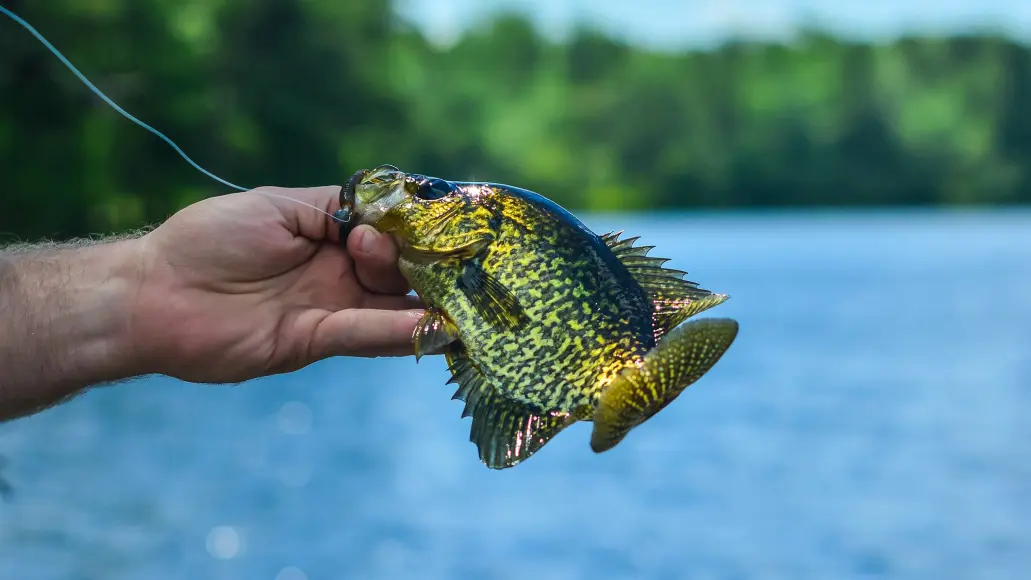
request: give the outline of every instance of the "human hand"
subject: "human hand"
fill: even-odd
[[[364,225],[349,234],[346,251],[339,242],[338,227],[326,215],[298,203],[266,194],[290,197],[332,213],[338,208],[339,186],[301,189],[265,188],[208,199],[185,208],[138,241],[140,283],[130,325],[136,359],[146,373],[160,373],[193,382],[212,383],[238,382],[265,375],[292,371],[332,355],[373,356],[413,354],[411,337],[422,308],[397,268],[398,250],[389,238]]]

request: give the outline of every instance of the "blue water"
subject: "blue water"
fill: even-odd
[[[574,426],[516,469],[493,473],[479,465],[441,360],[330,360],[297,373],[233,387],[196,386],[156,378],[97,391],[43,414],[0,426],[0,452],[10,458],[4,474],[17,490],[12,503],[0,504],[0,574],[3,578],[116,579],[532,578],[807,579],[852,578],[961,579],[1021,578],[1031,569],[1031,213],[1010,211],[993,213],[802,214],[587,217],[586,222],[600,231],[616,225],[637,234],[706,287],[732,294],[731,301],[706,315],[730,315],[742,322],[738,341],[712,372],[608,454],[594,455],[589,448],[590,425]]]

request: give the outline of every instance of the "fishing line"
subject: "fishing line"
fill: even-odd
[[[1,5],[0,12],[8,16],[28,31],[49,50],[93,92],[107,104],[126,118],[165,141],[191,165],[196,169],[211,178],[229,187],[242,191],[248,189],[229,182],[204,169],[183,152],[176,143],[161,132],[135,117],[123,109],[107,96],[91,82],[55,47],[40,33],[26,21]]]
[[[298,199],[278,194],[271,193],[259,190],[254,190],[254,192],[271,197],[290,201],[312,209],[329,217],[338,223],[343,223],[342,219],[316,206],[300,200]]]
[[[193,167],[205,175],[218,182],[236,190],[243,191],[249,189],[232,183],[213,174],[202,167],[194,161],[173,141],[163,133],[132,115],[119,106],[92,83],[54,46],[39,32],[26,21],[3,6],[0,6],[0,13],[9,17],[27,30],[52,53],[70,70],[96,95],[113,109],[129,120],[165,141],[170,146]],[[339,218],[315,206],[300,200],[281,195],[258,191],[260,193],[272,197],[285,199],[308,207],[326,215],[335,221],[340,222]]]

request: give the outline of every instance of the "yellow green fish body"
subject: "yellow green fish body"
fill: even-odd
[[[663,259],[646,256],[649,248],[632,245],[636,238],[620,240],[617,234],[596,235],[567,211],[537,193],[499,184],[448,182],[384,166],[356,174],[347,189],[359,221],[395,236],[401,252],[399,267],[428,308],[414,335],[416,355],[443,351],[458,389],[454,396],[466,402],[463,416],[472,416],[471,440],[477,445],[481,460],[490,468],[511,467],[533,454],[557,433],[578,420],[595,421],[591,446],[597,453],[613,447],[631,429],[659,411],[718,360],[736,336],[738,323],[727,319],[703,320],[682,324],[688,317],[727,300],[683,279],[683,272],[662,268]]]

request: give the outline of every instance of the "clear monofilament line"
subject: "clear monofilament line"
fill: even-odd
[[[254,192],[274,198],[282,199],[296,203],[312,209],[327,216],[335,222],[339,223],[342,221],[338,217],[318,207],[303,201],[283,195],[266,192],[259,189],[258,190],[254,190]]]
[[[193,167],[210,178],[227,186],[242,191],[249,189],[227,181],[206,170],[194,161],[182,151],[176,143],[159,131],[130,114],[114,102],[95,86],[55,47],[40,33],[26,21],[4,7],[0,5],[0,13],[4,14],[26,29],[49,50],[93,92],[107,104],[126,118],[160,138],[168,144],[184,159]]]

